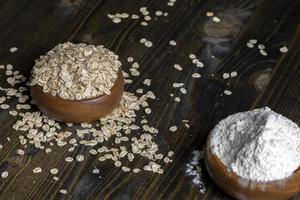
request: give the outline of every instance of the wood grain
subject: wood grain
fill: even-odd
[[[106,0],[55,0],[51,1],[33,0],[15,1],[0,1],[0,64],[12,63],[15,67],[28,76],[35,59],[62,41],[84,42],[94,44],[101,44],[114,51],[120,56],[124,70],[128,71],[130,64],[125,61],[128,56],[132,56],[141,66],[141,76],[133,79],[135,83],[126,85],[125,90],[130,92],[142,87],[144,78],[152,78],[152,85],[148,88],[156,94],[159,100],[151,104],[153,114],[148,118],[149,124],[159,129],[160,133],[157,141],[163,152],[170,150],[175,150],[174,162],[166,167],[164,175],[155,175],[145,172],[138,174],[127,174],[113,167],[112,163],[99,163],[94,156],[87,154],[88,148],[82,146],[70,154],[65,148],[53,148],[54,154],[49,156],[40,151],[28,149],[25,156],[19,156],[14,152],[18,147],[17,133],[11,127],[15,119],[8,116],[6,111],[0,111],[0,143],[5,147],[0,153],[0,170],[10,169],[10,177],[4,181],[0,179],[0,199],[71,199],[75,200],[88,199],[203,199],[211,200],[230,199],[211,180],[203,168],[207,187],[206,193],[201,194],[196,186],[192,184],[191,178],[185,175],[185,165],[191,158],[192,150],[202,148],[211,129],[219,120],[233,113],[266,105],[300,123],[299,109],[299,68],[299,12],[300,4],[296,1],[246,0],[178,0],[173,7],[168,7],[165,1],[147,0],[136,1]],[[138,9],[146,5],[152,14],[156,10],[168,11],[169,17],[161,17],[150,21],[148,27],[142,27],[139,21],[125,20],[120,24],[114,24],[106,17],[107,13],[125,12],[138,14]],[[61,173],[59,183],[53,182],[49,172],[40,176],[32,173],[32,169],[39,166],[45,169],[59,166]],[[172,86],[173,82],[184,82],[188,92],[185,96],[181,95],[181,102],[177,103],[168,95],[172,93],[180,95]],[[246,48],[246,42],[253,38],[257,39],[267,47],[268,55],[265,57],[259,54],[257,49]],[[67,155],[72,156],[80,153],[87,155],[85,162],[78,164],[66,164],[63,160]],[[194,52],[205,64],[205,68],[196,68],[187,56]],[[204,15],[208,11],[213,11],[223,20],[215,25]],[[223,72],[238,71],[238,77],[226,80],[222,78]],[[147,48],[138,42],[142,38],[146,38],[154,43],[153,48]],[[94,166],[100,167],[102,179],[90,173]],[[281,54],[277,48],[286,45],[290,48],[287,54]],[[169,133],[168,128],[176,123],[180,129],[175,133]],[[185,67],[181,73],[172,67],[175,62]],[[187,129],[181,122],[182,118],[190,120],[191,128]],[[191,74],[195,72],[201,73],[202,79],[192,79]],[[8,50],[11,46],[16,46],[20,49],[12,55]],[[58,194],[61,187],[69,190],[67,195]],[[230,89],[234,94],[227,96],[222,94],[225,89]],[[141,167],[147,161],[140,159],[135,164]],[[177,46],[173,47],[168,44],[169,40],[176,40]],[[4,84],[3,77],[0,73],[0,85]],[[9,142],[5,140],[8,136],[13,139]],[[11,101],[12,106],[17,102]]]

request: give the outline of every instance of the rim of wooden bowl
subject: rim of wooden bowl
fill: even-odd
[[[300,192],[300,167],[292,173],[293,174],[283,179],[261,182],[241,178],[234,172],[229,170],[225,165],[212,151],[209,138],[205,146],[205,163],[208,171],[210,175],[217,185],[222,188],[225,192],[234,197],[240,199],[260,199],[259,195],[271,195],[273,200],[278,199],[286,199],[291,197]],[[248,193],[250,194],[255,193],[259,196],[257,196],[254,198],[246,198],[247,195],[243,195]],[[222,179],[221,182],[217,179]],[[217,167],[218,172],[215,171]],[[228,188],[227,185],[231,185]],[[264,196],[262,199],[266,199]],[[233,191],[238,190],[240,191]]]
[[[59,95],[54,96],[49,93],[44,93],[42,87],[38,85],[31,86],[31,92],[32,98],[36,103],[37,107],[44,113],[54,119],[60,121],[77,123],[86,122],[91,122],[96,120],[96,117],[90,117],[94,119],[80,120],[64,120],[62,119],[65,118],[58,115],[62,114],[61,110],[63,109],[53,109],[53,107],[51,107],[44,103],[46,101],[40,99],[34,98],[34,97],[33,93],[38,94],[38,92],[40,97],[43,96],[43,99],[47,98],[50,101],[54,101],[65,105],[67,104],[72,105],[81,104],[86,106],[87,107],[98,105],[102,103],[109,102],[109,100],[111,105],[115,105],[117,101],[119,103],[122,97],[122,95],[124,91],[124,79],[123,74],[121,68],[120,68],[118,72],[118,76],[114,84],[111,89],[110,88],[111,93],[110,95],[104,94],[94,97],[85,99],[77,100],[64,99],[58,96]],[[112,99],[112,94],[118,94],[116,99]],[[112,110],[117,106],[113,106],[112,109],[107,109],[110,107],[106,107],[106,111],[109,110],[113,111]],[[99,119],[110,113],[104,112],[106,114],[102,116],[99,116],[98,120]],[[68,112],[64,113],[70,116]],[[92,115],[94,116],[94,112]],[[73,117],[73,119],[75,118],[77,117]]]
[[[96,100],[98,100],[104,97],[108,96],[110,96],[106,94],[102,94],[100,95],[95,97],[87,98],[79,100],[74,99],[74,100],[69,99],[65,99],[60,97],[57,95],[53,96],[52,94],[48,93],[43,93],[49,95],[54,98],[60,99],[65,101],[74,102],[86,102]],[[110,91],[113,91],[116,87],[117,80],[118,82],[120,78],[123,78],[122,70],[120,69],[119,69],[117,78],[114,83],[115,84],[111,87]],[[36,87],[43,91],[43,88],[39,85],[34,85],[34,87]]]

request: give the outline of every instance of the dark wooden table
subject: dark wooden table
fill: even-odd
[[[141,86],[145,77],[153,79],[151,88],[160,100],[152,103],[154,114],[147,120],[160,130],[158,142],[163,151],[175,150],[174,162],[165,168],[165,173],[160,175],[144,172],[138,174],[126,173],[113,167],[111,163],[100,163],[93,157],[89,157],[81,164],[66,164],[63,160],[66,148],[57,148],[51,156],[36,150],[22,157],[16,155],[19,133],[10,128],[16,119],[8,116],[7,111],[0,111],[0,143],[5,147],[0,152],[0,170],[10,168],[10,177],[4,180],[0,179],[0,200],[55,199],[180,199],[231,199],[216,187],[204,171],[204,176],[208,189],[203,195],[185,173],[185,164],[189,162],[193,150],[202,148],[209,132],[219,120],[233,113],[267,105],[276,111],[281,113],[300,124],[300,32],[299,19],[300,1],[291,0],[178,0],[173,7],[166,6],[167,1],[147,0],[134,1],[110,0],[0,0],[0,64],[11,63],[24,74],[28,76],[35,59],[52,48],[58,43],[66,41],[81,42],[92,44],[102,44],[119,54],[125,72],[130,66],[125,60],[130,55],[141,64],[141,76],[134,79],[134,83],[126,86],[126,91],[134,91]],[[154,11],[159,10],[167,11],[169,16],[151,20],[148,26],[142,27],[139,20],[125,20],[120,24],[113,24],[106,14],[119,12],[138,13],[138,9],[146,5],[152,16]],[[63,172],[60,181],[56,184],[49,175],[35,176],[31,170],[38,165],[45,167],[57,164]],[[188,91],[187,95],[183,96],[180,103],[175,103],[168,95],[176,90],[171,87],[173,82],[184,82]],[[249,49],[246,45],[247,41],[253,38],[266,45],[268,56],[262,56],[257,49]],[[188,57],[189,53],[195,53],[205,64],[205,68],[195,68]],[[221,18],[221,23],[214,23],[205,15],[207,11],[212,11]],[[138,42],[143,36],[154,43],[153,48],[146,48]],[[235,78],[223,80],[223,72],[237,71],[239,75]],[[100,167],[102,179],[89,173],[94,166]],[[175,134],[169,134],[168,127],[174,124],[180,124],[179,129]],[[190,119],[191,128],[187,129],[180,123],[182,119]],[[174,63],[179,63],[185,68],[181,73],[172,67]],[[290,49],[287,54],[281,54],[278,48],[285,45]],[[202,75],[202,79],[192,79],[191,74],[199,71]],[[68,190],[69,194],[63,195],[57,191],[63,186]],[[231,96],[221,95],[226,88],[234,92]],[[7,50],[14,45],[20,49],[13,54]],[[176,40],[177,46],[173,47],[168,44],[169,40]],[[5,138],[9,136],[13,140],[9,142]],[[2,85],[4,75],[0,73]],[[83,147],[80,151],[85,152]]]

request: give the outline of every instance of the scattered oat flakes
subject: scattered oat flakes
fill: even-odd
[[[174,152],[173,151],[169,151],[168,153],[168,157],[172,157],[174,154]]]
[[[100,161],[105,161],[107,159],[103,156],[102,156],[97,159]]]
[[[146,41],[145,44],[146,47],[152,47],[153,45],[154,44],[150,41]]]
[[[173,83],[173,87],[176,88],[183,87],[184,85],[184,83]]]
[[[180,88],[180,90],[182,94],[186,94],[187,92],[188,91],[184,88]]]
[[[202,63],[201,61],[197,63],[196,66],[201,68],[204,67],[203,61]]]
[[[212,18],[213,21],[217,23],[221,21],[220,18],[219,18],[215,16]]]
[[[166,163],[169,163],[170,162],[170,158],[168,157],[166,157],[162,160]]]
[[[145,111],[146,114],[150,114],[151,113],[151,109],[150,108],[146,108]]]
[[[112,19],[113,24],[114,23],[118,23],[122,22],[121,18],[116,17]]]
[[[193,73],[192,76],[192,78],[201,78],[201,75],[198,73]]]
[[[163,12],[159,10],[155,12],[155,15],[158,16],[162,16],[163,14]]]
[[[67,194],[67,190],[63,189],[61,189],[58,191],[62,194]]]
[[[131,169],[127,167],[123,166],[122,168],[121,166],[122,171],[127,172],[131,171]]]
[[[133,60],[133,57],[128,57],[127,60],[129,62],[133,62],[134,58]]]
[[[136,93],[141,94],[143,93],[143,89],[141,88],[140,88],[136,90]]]
[[[135,68],[131,68],[130,71],[131,71],[131,75],[134,76],[139,76],[140,74],[140,72]]]
[[[180,102],[180,98],[179,97],[175,97],[174,101],[179,102]]]
[[[196,64],[196,66],[201,68],[204,67],[203,61],[202,63],[199,59],[195,58],[196,59],[192,59],[192,63],[195,64]]]
[[[131,19],[139,19],[139,15],[135,14],[132,14],[131,17]]]
[[[92,171],[93,174],[99,174],[100,172],[100,170],[96,168],[95,167]]]
[[[9,174],[8,171],[4,171],[1,173],[1,177],[4,179],[7,178]]]
[[[167,5],[171,7],[175,5],[174,4],[173,2],[167,2]]]
[[[51,148],[47,148],[46,147],[45,152],[48,153],[52,152]]]
[[[148,39],[142,38],[140,40],[141,45],[142,44],[144,44],[147,40]]]
[[[231,95],[232,93],[232,92],[228,90],[224,90],[224,94],[227,95]]]
[[[10,109],[9,114],[13,116],[17,116],[18,114],[18,112],[14,110],[11,110]]]
[[[140,23],[142,24],[140,25],[144,26],[148,26],[148,22],[144,21]],[[150,46],[150,43],[148,43],[149,44]],[[152,46],[153,45],[151,45],[151,46]]]
[[[127,142],[129,143],[129,149],[124,146],[116,145],[110,148],[103,146],[97,149],[97,152],[90,150],[91,154],[99,152],[106,154],[98,158],[99,161],[112,160],[118,164],[119,159],[126,158],[131,161],[138,155],[147,158],[151,160],[157,157],[158,146],[154,141],[154,136],[158,133],[157,129],[147,124],[147,120],[141,120],[142,127],[135,124],[136,118],[136,111],[142,107],[151,109],[147,100],[156,98],[153,92],[149,91],[139,97],[135,96],[135,94],[124,92],[120,105],[110,114],[106,117],[95,123],[95,126],[87,123],[82,123],[79,129],[76,128],[74,134],[66,128],[73,126],[73,124],[67,123],[63,130],[61,124],[51,119],[39,112],[33,112],[21,110],[19,112],[20,119],[17,120],[13,127],[16,130],[24,132],[25,133],[19,136],[20,144],[24,146],[31,145],[39,149],[43,149],[47,152],[51,152],[51,148],[46,148],[48,145],[53,146],[64,146],[69,144],[73,145],[67,151],[74,151],[78,145],[95,146],[105,141],[109,141],[113,137],[118,138],[120,143]],[[138,130],[142,128],[142,132],[136,137],[127,137],[131,132],[131,130]],[[151,171],[157,173],[161,173],[164,171],[153,164],[149,165]],[[11,96],[20,98],[17,90],[16,92],[10,90]],[[66,157],[65,162],[73,162],[73,157]],[[29,96],[28,98],[24,96],[24,103],[19,105],[25,105],[29,100]],[[20,92],[29,90],[26,88],[20,88]],[[84,135],[88,134],[92,137],[88,139]],[[53,180],[58,181],[59,177],[53,177]],[[145,82],[150,85],[151,80]],[[79,138],[75,140],[74,135]],[[87,56],[91,52],[86,52]],[[121,167],[122,163],[118,166]]]
[[[17,47],[11,47],[9,51],[12,53],[16,52],[18,49]]]
[[[150,21],[152,19],[151,16],[147,15],[145,16],[144,17],[145,22],[146,21]]]
[[[280,52],[284,53],[288,52],[288,48],[286,46],[282,46],[284,47],[279,48]]]
[[[206,16],[209,17],[210,17],[214,16],[214,12],[206,12]]]
[[[135,173],[139,173],[141,170],[138,168],[134,168],[132,171]]]
[[[231,77],[235,77],[239,74],[235,71],[234,71],[230,73],[230,74]]]
[[[257,40],[255,39],[250,39],[249,42],[253,44],[256,44],[257,42]]]
[[[42,168],[41,167],[37,167],[32,170],[34,174],[35,173],[41,173],[42,172]]]
[[[73,162],[74,159],[71,157],[66,157],[65,160],[67,162]]]
[[[97,155],[98,154],[97,150],[93,149],[89,149],[91,150],[89,151],[91,155],[92,154],[93,155]]]
[[[143,15],[148,15],[149,13],[147,9],[147,7],[140,7],[139,10]]]
[[[114,164],[116,167],[121,167],[122,163],[119,161],[115,161]],[[123,170],[123,169],[122,168],[122,170]]]
[[[178,70],[178,71],[182,71],[184,69],[178,64],[174,64],[174,68]]]
[[[7,70],[12,70],[13,69],[13,65],[9,64],[6,65]]]
[[[263,44],[259,44],[258,47],[258,49],[263,50],[261,49],[265,49],[265,46]]]
[[[130,70],[138,69],[140,67],[138,63],[136,62],[135,61],[132,65],[132,68],[135,68]]]
[[[6,97],[2,96],[4,97],[0,97],[0,104],[4,103],[6,101]]]
[[[0,107],[2,109],[8,109],[10,106],[7,104],[1,104]]]
[[[20,149],[18,149],[17,152],[17,154],[22,155],[26,154],[25,153],[24,150]]]
[[[246,44],[248,48],[254,48],[254,44],[249,42]]]
[[[196,59],[196,55],[194,54],[189,54],[189,58],[192,59]]]
[[[56,175],[57,174],[59,170],[56,168],[52,168],[51,170],[50,168],[50,173],[54,175]]]
[[[151,84],[151,79],[146,79],[143,81],[143,85],[144,84],[148,86],[152,85]]]
[[[266,56],[268,55],[266,51],[264,49],[260,49],[259,51],[261,55]]]
[[[228,79],[230,76],[230,74],[228,73],[223,73],[223,77],[224,79]]]
[[[185,127],[190,128],[190,125],[188,123],[184,123]]]
[[[178,45],[177,44],[176,41],[172,40],[170,40],[169,43],[169,45],[174,46]]]
[[[177,131],[177,126],[171,126],[169,129],[169,131],[173,132]]]

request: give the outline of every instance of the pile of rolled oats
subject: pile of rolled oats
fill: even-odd
[[[52,94],[54,96],[58,95],[61,98],[73,100],[79,100],[91,98],[99,96],[103,94],[110,94],[110,90],[114,84],[121,65],[117,55],[102,46],[87,45],[83,43],[75,44],[68,42],[56,46],[45,55],[40,57],[33,68],[32,73],[32,79],[30,85],[38,85],[42,87],[44,92]]]

